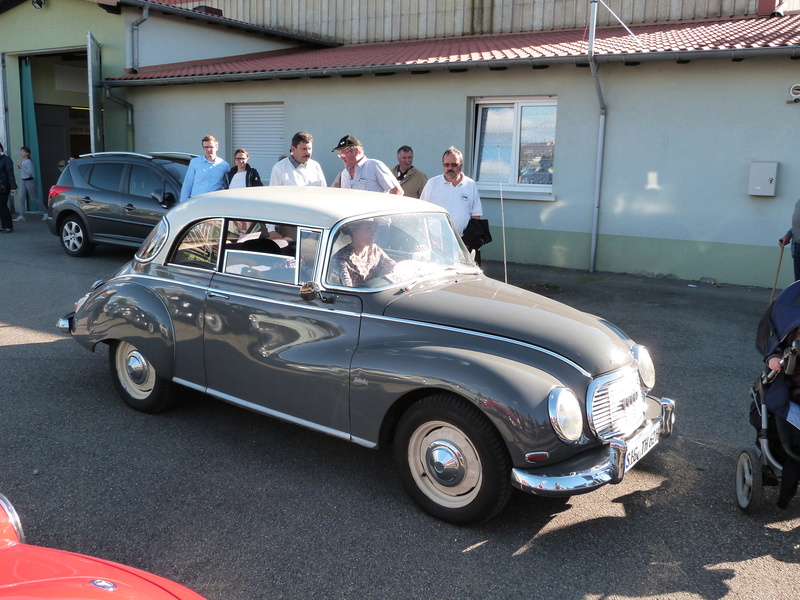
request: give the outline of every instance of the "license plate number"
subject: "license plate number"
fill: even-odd
[[[660,421],[656,421],[647,428],[638,434],[627,443],[628,447],[625,460],[625,473],[637,463],[654,447],[659,443],[661,425]]]

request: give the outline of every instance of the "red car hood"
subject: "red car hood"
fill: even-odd
[[[0,548],[0,597],[4,600],[93,600],[97,599],[112,600],[204,600],[202,596],[172,581],[133,568],[102,560],[58,550],[22,544],[10,544]],[[102,589],[106,581],[116,586],[114,590]]]

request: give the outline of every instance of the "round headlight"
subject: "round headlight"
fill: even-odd
[[[640,376],[643,384],[648,392],[655,386],[655,368],[649,352],[645,346],[634,345],[631,350],[633,357],[637,363]]]
[[[570,443],[578,441],[582,437],[583,427],[583,417],[580,404],[576,396],[569,388],[555,388],[549,393],[548,404],[550,420],[556,433],[561,440]]]
[[[24,543],[25,538],[20,520],[18,514],[12,504],[4,495],[0,494],[0,541],[6,541]]]

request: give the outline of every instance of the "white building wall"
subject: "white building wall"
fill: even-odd
[[[788,229],[794,204],[800,194],[800,156],[795,147],[800,135],[800,104],[787,103],[789,86],[800,81],[800,65],[787,59],[760,59],[737,62],[722,60],[689,63],[645,63],[638,66],[601,65],[601,79],[608,107],[597,260],[597,270],[669,274],[688,279],[710,278],[722,282],[771,286],[777,260],[777,239]],[[450,143],[468,152],[472,97],[556,94],[558,101],[553,202],[504,199],[508,260],[589,269],[598,128],[598,106],[589,70],[561,65],[544,70],[515,69],[499,72],[478,69],[465,73],[400,74],[392,76],[130,88],[129,97],[137,108],[136,148],[163,148],[199,152],[201,137],[209,132],[221,138],[221,155],[230,158],[227,104],[245,102],[284,102],[287,140],[298,129],[314,134],[314,154],[331,182],[342,164],[330,149],[348,132],[363,141],[367,155],[394,166],[396,147],[407,143],[415,149],[415,164],[430,176],[441,173],[440,154]],[[776,197],[759,197],[747,195],[749,168],[752,161],[779,161]],[[502,258],[500,201],[486,196],[483,205],[496,234],[483,254],[488,259]],[[784,280],[792,269],[787,257]]]

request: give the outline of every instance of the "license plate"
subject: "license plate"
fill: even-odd
[[[660,439],[661,422],[660,420],[653,423],[626,443],[628,447],[625,460],[625,473],[637,463],[654,447],[659,443]]]

